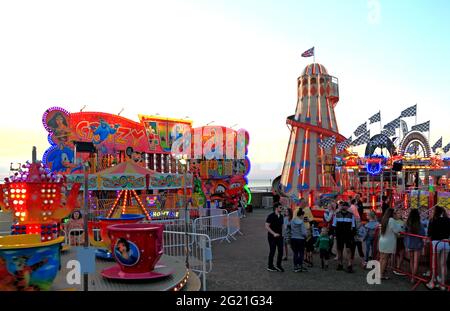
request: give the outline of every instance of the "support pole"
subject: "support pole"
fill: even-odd
[[[85,164],[84,162],[84,211],[83,215],[84,225],[84,248],[88,249],[89,245],[88,226],[88,214],[89,210],[88,201],[89,198],[88,193],[88,173],[89,165],[87,161]],[[88,291],[88,273],[84,273],[83,276],[83,289],[84,291]]]

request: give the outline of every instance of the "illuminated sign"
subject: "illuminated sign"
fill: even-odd
[[[161,210],[156,211],[150,211],[149,214],[151,218],[158,218],[162,217],[169,218],[178,218],[179,216],[179,212],[177,211],[163,210]]]
[[[386,158],[383,156],[370,156],[372,157],[366,159],[366,170],[369,174],[373,175],[377,175],[381,173],[383,169],[383,167],[386,163]]]

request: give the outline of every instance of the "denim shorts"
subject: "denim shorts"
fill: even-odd
[[[438,240],[432,240],[433,248],[434,253],[439,253],[443,251],[448,252],[450,251],[450,249],[449,242],[442,241]]]

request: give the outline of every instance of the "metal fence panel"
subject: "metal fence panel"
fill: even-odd
[[[200,217],[194,220],[193,225],[193,232],[199,234],[205,234],[209,236],[212,242],[217,240],[221,241],[225,240],[230,242],[228,235],[228,215],[223,214],[223,215],[212,216],[206,217]]]

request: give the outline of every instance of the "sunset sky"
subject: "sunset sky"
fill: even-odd
[[[316,61],[325,65],[329,73],[339,78],[340,100],[335,110],[341,135],[350,136],[357,126],[381,109],[382,125],[396,118],[403,109],[418,103],[418,123],[431,120],[431,145],[442,135],[444,145],[449,142],[450,94],[448,90],[450,79],[450,42],[448,38],[450,26],[450,2],[446,0],[422,1],[406,0],[386,1],[380,0],[318,1],[214,0],[116,1],[77,0],[33,1],[0,1],[0,142],[0,176],[8,175],[10,162],[22,162],[31,159],[31,146],[37,146],[39,158],[48,146],[47,135],[40,118],[48,107],[59,106],[71,111],[78,111],[86,104],[86,111],[117,113],[124,107],[123,116],[138,121],[138,114],[157,114],[177,118],[190,117],[196,127],[210,123],[247,129],[250,134],[250,155],[254,178],[273,178],[280,174],[289,136],[285,122],[288,115],[294,114],[297,100],[296,79],[303,69],[313,59],[299,57],[302,52],[315,45]],[[378,123],[371,126],[374,135],[379,128]],[[410,117],[407,121],[410,126],[416,121]]]

